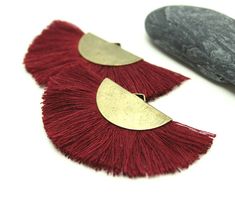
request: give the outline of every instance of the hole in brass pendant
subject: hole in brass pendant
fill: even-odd
[[[134,94],[145,102],[146,102],[146,98],[144,94],[142,93],[134,93]]]

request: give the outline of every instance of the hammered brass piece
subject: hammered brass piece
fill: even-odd
[[[145,102],[134,94],[131,93],[126,90],[111,80],[106,77],[102,82],[98,89],[96,96],[96,100],[98,108],[100,112],[103,116],[105,118],[110,122],[120,127],[133,130],[147,130],[159,127],[171,121],[172,119],[166,115],[150,105]]]
[[[78,50],[82,57],[83,57],[87,60],[93,63],[108,66],[121,66],[130,64],[135,63],[143,59],[139,58],[141,57],[136,56],[129,52],[121,48],[120,45],[113,43],[108,42],[98,37],[91,33],[86,33],[88,34],[83,35],[79,42],[78,46]]]

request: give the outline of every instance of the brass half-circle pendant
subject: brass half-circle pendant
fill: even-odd
[[[78,44],[78,50],[82,57],[91,62],[97,64],[109,66],[121,66],[130,64],[135,63],[143,59],[121,48],[120,45],[114,44],[116,43],[111,43],[104,40],[91,33],[86,33],[88,34],[83,35]]]
[[[97,105],[99,110],[103,117],[107,119],[110,122],[120,127],[133,130],[147,130],[159,127],[171,121],[172,119],[166,115],[150,105],[145,102],[137,96],[129,92],[111,80],[107,78],[105,78],[100,85],[97,91],[96,98]]]

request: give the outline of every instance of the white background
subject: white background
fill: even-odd
[[[215,84],[202,77],[188,68],[170,58],[151,45],[144,30],[144,20],[147,14],[157,8],[168,5],[183,4],[205,7],[216,10],[235,18],[233,1],[215,1],[211,0],[183,1],[166,0],[162,1],[140,0],[136,1],[126,0],[107,1],[97,0],[76,0],[72,1],[46,0],[35,1],[31,0],[0,0],[0,79],[1,83],[0,114],[1,119],[0,132],[0,199],[4,200],[13,199],[58,199],[110,199],[114,200],[125,199],[162,199],[167,200],[174,199],[189,200],[208,199],[235,199],[235,133],[234,129],[235,97],[235,87],[228,87]],[[58,152],[47,138],[41,119],[41,96],[44,90],[38,86],[33,79],[24,69],[22,62],[28,46],[34,37],[47,25],[54,19],[66,20],[78,25],[82,30],[93,32],[110,41],[120,42],[123,47],[153,63],[176,71],[192,78],[170,94],[156,100],[153,104],[176,120],[194,127],[209,131],[217,134],[214,144],[209,152],[188,169],[176,174],[150,178],[131,179],[123,177],[114,177],[103,172],[97,172],[89,168],[71,161]]]

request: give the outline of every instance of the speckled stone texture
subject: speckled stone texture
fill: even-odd
[[[215,11],[203,8],[187,6],[168,6],[156,10],[150,13],[147,17],[145,23],[146,30],[151,39],[153,40],[154,44],[165,52],[181,61],[207,77],[218,82],[235,84],[235,20],[229,17]]]

